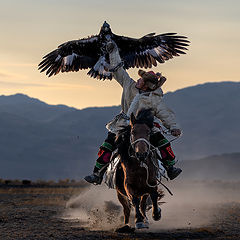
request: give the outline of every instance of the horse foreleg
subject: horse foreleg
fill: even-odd
[[[145,196],[144,194],[141,198],[140,205],[140,210],[141,212],[144,217],[144,222],[147,228],[148,226],[149,228],[149,224],[148,219],[146,215],[147,201],[147,200],[149,196],[147,193]]]
[[[161,208],[158,207],[158,193],[156,189],[155,191],[151,192],[150,195],[152,201],[153,207],[152,212],[152,216],[155,221],[157,221],[161,219]]]
[[[124,223],[125,225],[129,224],[130,213],[131,207],[130,203],[126,196],[122,195],[121,193],[117,191],[117,195],[118,199],[122,205],[123,206],[124,218]]]
[[[137,229],[148,228],[148,227],[144,222],[144,217],[141,212],[140,209],[140,198],[138,197],[133,196],[132,198],[132,202],[135,208],[135,225]]]

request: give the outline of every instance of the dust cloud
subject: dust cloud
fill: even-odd
[[[89,187],[88,191],[86,191],[77,196],[72,197],[66,204],[66,210],[63,215],[64,219],[78,220],[81,225],[86,228],[93,230],[110,230],[120,225],[124,218],[121,218],[122,212],[122,208],[116,197],[116,191],[112,189],[108,189],[105,185],[101,186],[93,186]]]
[[[229,183],[218,181],[207,182],[203,181],[194,182],[194,181],[175,181],[166,183],[175,195],[171,196],[165,190],[165,197],[161,200],[167,203],[161,204],[162,214],[162,219],[157,222],[152,221],[151,210],[147,213],[150,224],[150,231],[158,231],[166,229],[176,229],[185,228],[204,227],[214,222],[219,206],[226,203],[236,202],[240,202],[240,192],[237,190],[239,186],[239,182],[229,182]],[[63,215],[64,219],[77,220],[80,226],[93,230],[112,230],[123,225],[123,216],[122,207],[116,196],[116,191],[103,186],[92,186],[86,191],[77,196],[72,197],[67,203],[66,210]],[[134,226],[134,209],[131,214],[130,224]]]

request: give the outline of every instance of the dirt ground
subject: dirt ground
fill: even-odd
[[[60,239],[64,240],[85,239],[122,239],[126,240],[135,239],[177,239],[181,240],[190,239],[240,239],[240,198],[239,183],[207,182],[197,182],[191,183],[177,182],[169,185],[175,196],[170,196],[166,192],[165,203],[161,205],[162,211],[162,219],[158,222],[151,221],[151,211],[149,212],[150,228],[146,230],[136,230],[135,233],[127,234],[120,234],[115,232],[116,227],[122,226],[122,209],[115,196],[115,191],[102,186],[90,187],[84,189],[80,188],[38,188],[34,187],[16,188],[11,187],[7,188],[0,187],[0,240],[30,239]],[[133,217],[131,220],[133,225]]]

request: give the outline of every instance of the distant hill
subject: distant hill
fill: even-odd
[[[211,156],[197,160],[193,161],[189,160],[190,161],[182,161],[178,164],[183,170],[183,172],[179,179],[190,180],[216,180],[235,181],[239,181],[240,179],[239,168],[240,170],[240,152],[236,153],[217,155]]]
[[[72,178],[82,177],[88,172],[92,170],[96,157],[98,147],[104,139],[107,132],[104,125],[120,111],[120,106],[110,107],[104,107],[88,108],[80,110],[62,105],[49,105],[37,99],[31,98],[22,94],[17,94],[10,96],[0,96],[0,178],[30,178],[34,179],[43,178],[51,179],[71,177]],[[239,108],[240,104],[240,83],[228,82],[220,83],[208,83],[179,90],[171,93],[167,93],[164,97],[165,102],[175,111],[184,133],[182,137],[173,143],[174,150],[180,160],[197,159],[211,155],[235,152],[240,152],[239,145],[239,138],[240,128],[239,124],[240,118]]]
[[[25,95],[21,94],[14,94],[16,95],[4,96],[0,96],[0,111],[3,112],[11,113],[33,120],[47,122],[53,120],[58,117],[65,113],[69,113],[74,111],[76,109],[63,105],[49,105],[35,98],[31,98]]]
[[[87,108],[89,109],[79,110],[62,105],[50,105],[22,94],[18,94],[10,96],[0,96],[0,178],[22,178],[39,179],[80,178],[87,172],[92,170],[97,154],[97,149],[104,139],[107,132],[104,126],[107,121],[120,111],[120,107]]]
[[[176,149],[180,158],[189,159],[195,159],[200,157],[204,157],[209,155],[236,152],[240,152],[240,147],[239,143],[240,137],[240,86],[240,82],[222,82],[220,83],[208,83],[182,89],[165,95],[165,100],[170,107],[174,110],[183,130],[183,135],[176,145]]]

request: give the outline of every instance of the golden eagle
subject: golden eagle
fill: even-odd
[[[44,56],[42,61],[39,65],[39,69],[43,72],[46,71],[46,75],[50,76],[58,74],[61,70],[61,72],[77,71],[90,68],[88,74],[92,77],[100,79],[112,79],[112,73],[109,69],[109,56],[106,47],[107,42],[112,40],[117,44],[121,58],[124,64],[125,69],[137,67],[138,68],[151,68],[152,66],[157,66],[157,62],[162,63],[172,58],[181,54],[185,54],[184,50],[187,50],[186,46],[189,46],[189,42],[185,36],[179,36],[174,33],[167,33],[156,35],[153,33],[148,34],[139,39],[116,35],[112,32],[109,24],[105,21],[98,35],[96,35],[78,40],[69,41],[60,45],[57,49]]]

